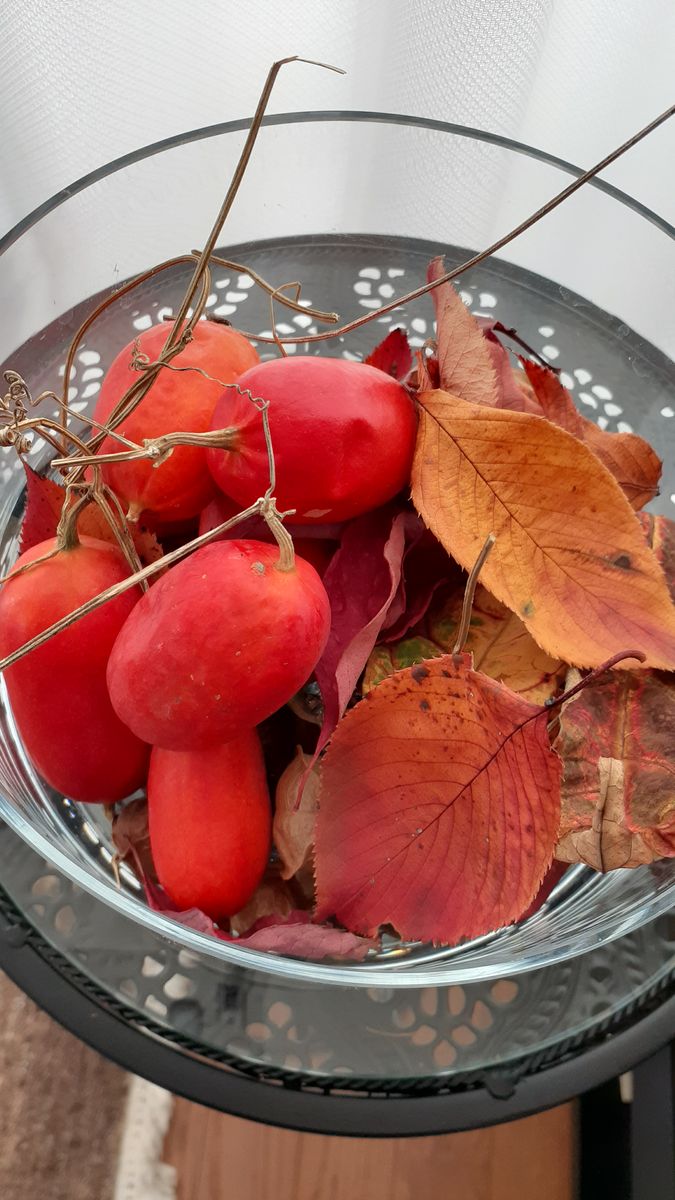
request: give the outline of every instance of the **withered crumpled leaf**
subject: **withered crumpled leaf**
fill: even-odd
[[[369,934],[390,923],[403,937],[447,944],[477,936],[518,919],[534,898],[552,857],[559,820],[560,758],[551,750],[547,731],[548,711],[529,703],[470,666],[470,657],[447,655],[400,672],[384,680],[341,720],[324,758],[315,850],[318,920],[334,915],[350,930]]]
[[[624,671],[607,673],[563,706],[555,747],[563,760],[561,824],[555,858],[565,862],[582,862],[598,871],[637,866],[675,854],[675,681],[664,674],[650,671]]]
[[[443,390],[419,394],[420,422],[412,476],[412,496],[418,512],[452,557],[470,570],[488,534],[496,535],[496,544],[480,575],[487,589],[521,618],[533,637],[550,656],[580,667],[599,666],[608,658],[631,647],[645,652],[647,666],[675,670],[675,613],[661,567],[645,542],[638,520],[614,478],[586,445],[559,427],[534,415],[469,403]]]
[[[296,756],[286,768],[277,783],[273,827],[273,841],[282,862],[281,876],[285,880],[295,876],[311,857],[314,840],[314,831],[319,792],[318,768],[312,766],[313,758],[297,747]],[[299,805],[298,797],[301,792]]]

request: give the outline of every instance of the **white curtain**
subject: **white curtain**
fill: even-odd
[[[1,134],[0,233],[69,182],[120,154],[183,130],[250,114],[269,64],[291,52],[336,63],[349,71],[346,79],[304,67],[290,68],[279,81],[270,111],[328,108],[387,110],[475,125],[519,139],[587,166],[674,100],[675,6],[672,0],[114,0],[4,0],[0,17],[0,130]],[[675,120],[611,169],[607,177],[671,219],[675,216]]]

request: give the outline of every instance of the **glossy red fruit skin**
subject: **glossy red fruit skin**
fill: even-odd
[[[295,551],[302,558],[313,566],[322,577],[338,546],[337,537],[331,538],[323,535],[323,531],[333,532],[332,528],[324,526],[295,527],[291,525],[286,525],[293,538]],[[198,533],[200,535],[224,523],[240,511],[240,506],[221,493],[214,497],[200,514]],[[218,540],[229,540],[245,538],[269,542],[274,542],[273,535],[263,517],[255,516],[223,533]],[[312,536],[318,530],[322,536]],[[339,535],[339,525],[334,532]]]
[[[196,907],[218,922],[236,913],[247,903],[261,880],[268,860],[271,841],[271,809],[259,736],[255,730],[242,730],[233,741],[204,750],[176,752],[155,748],[152,752],[148,783],[148,810],[151,848],[158,880],[180,910]]]
[[[139,598],[138,590],[130,590],[80,620],[9,668],[4,674],[13,714],[25,749],[41,775],[56,790],[77,801],[111,803],[125,797],[144,784],[150,750],[117,717],[110,702],[106,684],[107,661],[116,636]],[[80,546],[58,552],[54,557],[9,581],[0,588],[0,657],[5,657],[69,612],[129,574],[127,564],[115,546],[83,536]],[[19,558],[18,566],[42,556],[56,545],[55,538],[34,547]]]
[[[280,510],[295,509],[295,523],[340,522],[382,505],[409,484],[418,420],[412,400],[403,385],[378,369],[353,361],[316,357],[286,358],[265,361],[245,372],[238,383],[269,402],[269,420],[276,466],[277,483],[275,493]],[[233,426],[239,429],[238,443],[232,450],[208,450],[207,459],[213,478],[224,493],[245,508],[263,494],[268,484],[268,466],[260,415],[246,398],[226,390],[216,405],[212,427]]]
[[[174,525],[196,516],[213,495],[214,489],[206,466],[205,451],[197,447],[178,447],[159,468],[144,460],[104,465],[102,472],[105,480],[135,517],[145,514],[158,527]],[[194,372],[162,370],[137,408],[118,428],[126,437],[141,445],[144,439],[175,431],[204,432],[210,429],[215,406],[224,388]],[[234,329],[217,322],[198,321],[192,340],[171,362],[177,367],[196,366],[228,384],[258,361],[258,354],[246,339]],[[94,414],[97,421],[105,423],[117,402],[139,375],[131,366],[133,341],[118,354],[104,377]],[[152,361],[156,361],[170,331],[170,324],[163,322],[139,335],[139,350]],[[112,438],[106,438],[101,447],[100,453],[116,452],[121,446]]]
[[[138,737],[169,750],[196,749],[228,741],[242,729],[252,728],[289,700],[308,679],[324,648],[331,623],[328,596],[315,569],[296,556],[296,567],[289,572],[277,569],[278,547],[254,541],[222,541],[202,548],[168,572],[143,596],[121,631],[110,657],[107,680],[114,709]]]

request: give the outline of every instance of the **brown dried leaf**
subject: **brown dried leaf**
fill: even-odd
[[[675,681],[659,672],[623,671],[608,673],[563,707],[555,748],[564,760],[561,823],[556,858],[565,862],[583,862],[599,872],[644,864],[659,858],[675,856],[675,764],[672,757],[675,744]]]
[[[286,880],[296,875],[311,857],[314,840],[314,829],[318,804],[319,786],[318,767],[312,767],[313,758],[297,747],[295,759],[287,766],[277,784],[273,828],[273,841],[282,862],[282,878]],[[301,782],[303,786],[299,807],[296,808]]]

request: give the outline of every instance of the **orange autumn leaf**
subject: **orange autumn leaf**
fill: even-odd
[[[535,640],[552,657],[580,667],[594,667],[628,647],[642,650],[648,666],[675,669],[675,614],[662,569],[644,539],[639,522],[615,480],[588,447],[558,426],[531,414],[471,404],[444,391],[419,394],[420,422],[412,474],[412,495],[417,510],[447,552],[469,570],[489,533],[497,540],[480,576],[487,589],[520,617]]]
[[[475,668],[504,683],[512,690],[533,703],[543,704],[557,693],[564,682],[566,669],[560,661],[549,656],[536,643],[519,617],[504,605],[479,584],[475,592],[469,629],[465,649],[473,654]],[[441,610],[434,613],[429,623],[429,636],[446,651],[451,651],[455,642],[462,612],[463,595],[458,592],[448,598]]]
[[[334,915],[351,931],[376,931],[381,925],[391,924],[402,937],[450,944],[482,934],[516,920],[531,903],[550,864],[559,820],[560,761],[549,745],[546,710],[534,706],[470,666],[470,656],[447,655],[400,672],[384,680],[342,719],[324,757],[316,841],[317,920]]]
[[[476,404],[492,405],[498,403],[499,393],[496,374],[486,340],[479,325],[450,282],[435,287],[432,297],[436,313],[436,326],[437,356],[440,386]],[[442,258],[435,258],[429,263],[427,277],[429,282],[443,275],[444,267]]]
[[[598,871],[637,866],[661,858],[675,856],[675,682],[659,672],[626,672],[606,674],[562,707],[560,729],[555,745],[564,762],[561,822],[556,858],[565,862],[583,862]]]
[[[644,439],[633,433],[613,433],[602,429],[578,411],[570,394],[561,383],[555,373],[537,363],[521,358],[524,369],[545,417],[588,445],[616,479],[634,509],[640,509],[657,495],[662,463],[653,449]]]

